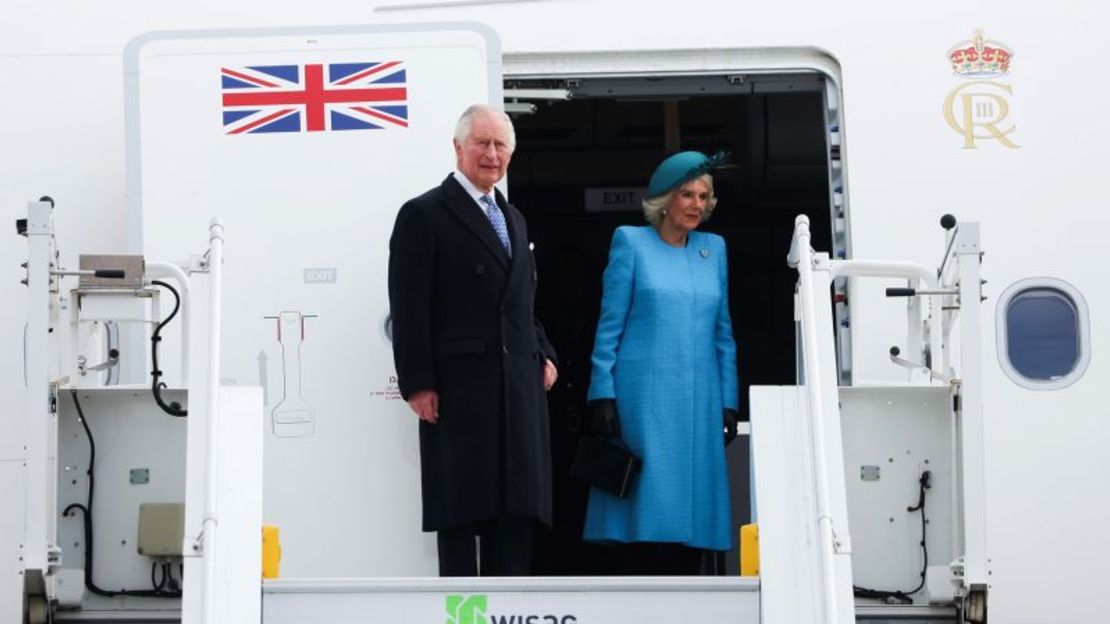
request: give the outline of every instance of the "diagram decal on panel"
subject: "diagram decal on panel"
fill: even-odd
[[[304,396],[302,385],[302,368],[301,351],[305,338],[305,319],[316,316],[303,314],[299,311],[281,311],[278,316],[268,316],[264,318],[276,320],[277,326],[277,339],[281,347],[282,367],[282,395],[271,411],[273,434],[278,437],[301,437],[314,434],[315,412]],[[265,365],[260,359],[260,372]]]

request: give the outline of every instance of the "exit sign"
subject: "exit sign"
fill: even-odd
[[[614,212],[637,211],[642,210],[642,200],[647,187],[614,187],[610,188],[594,188],[585,190],[585,211],[590,212]]]

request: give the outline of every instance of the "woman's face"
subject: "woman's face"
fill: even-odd
[[[663,218],[665,222],[677,229],[688,232],[694,229],[701,223],[710,195],[709,186],[702,179],[695,179],[680,186],[672,193]]]

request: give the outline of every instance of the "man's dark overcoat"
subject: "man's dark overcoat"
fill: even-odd
[[[496,199],[506,218],[513,256],[506,254],[485,214],[451,175],[439,186],[405,203],[397,217],[390,242],[389,285],[394,356],[401,395],[406,401],[417,391],[431,389],[439,393],[439,423],[419,421],[423,496],[423,530],[433,531],[502,516],[532,517],[551,525],[551,471],[548,412],[543,382],[544,359],[556,357],[534,315],[536,271],[523,216],[497,192]]]

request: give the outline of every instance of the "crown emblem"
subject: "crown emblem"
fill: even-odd
[[[981,30],[977,30],[971,40],[962,42],[949,50],[948,56],[954,75],[966,77],[1000,76],[1008,73],[1013,54],[1005,45],[998,42],[985,39]]]

